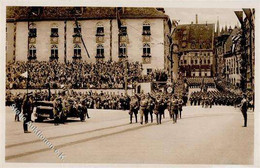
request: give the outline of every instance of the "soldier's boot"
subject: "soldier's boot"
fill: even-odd
[[[87,118],[90,118],[88,112],[86,112],[86,114]]]
[[[130,124],[132,124],[132,113],[130,116]]]

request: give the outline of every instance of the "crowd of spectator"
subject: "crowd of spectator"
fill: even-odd
[[[53,92],[49,97],[49,93],[47,90],[43,91],[39,91],[35,90],[33,94],[34,101],[53,101],[57,98],[62,96],[62,101],[66,102],[76,102],[81,104],[82,100],[86,100],[87,104],[87,108],[92,109],[116,109],[114,110],[122,109],[124,110],[129,109],[130,97],[123,94],[108,93],[104,92],[101,91],[100,93],[94,92],[77,92],[72,90]],[[10,92],[6,92],[6,105],[10,105],[13,104],[18,97],[23,97],[27,93],[22,93],[14,94]]]
[[[142,75],[142,64],[138,62],[132,62],[127,64],[127,68],[125,68],[125,64],[121,62],[99,62],[95,63],[81,62],[68,62],[67,64],[61,63],[55,61],[49,62],[42,61],[42,62],[37,61],[28,63],[29,62],[20,62],[18,61],[14,63],[7,64],[6,69],[6,89],[23,89],[27,88],[27,82],[26,78],[21,76],[24,72],[28,72],[28,88],[36,89],[40,88],[60,88],[66,87],[67,88],[82,88],[86,89],[103,88],[110,88],[117,89],[124,88],[125,82],[125,69],[127,69],[127,84],[130,85],[135,84],[141,82],[150,82],[154,80],[167,80],[167,74],[162,70],[156,70],[152,72],[147,75]]]

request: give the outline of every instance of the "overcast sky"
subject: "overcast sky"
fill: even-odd
[[[171,19],[180,20],[179,24],[189,24],[193,21],[195,24],[195,15],[198,14],[198,23],[206,23],[206,21],[209,23],[217,23],[217,19],[219,18],[220,28],[221,31],[221,27],[227,25],[228,29],[231,24],[232,28],[239,23],[239,22],[234,12],[234,11],[239,10],[243,10],[241,9],[221,8],[215,8],[211,9],[207,8],[165,8],[165,12],[169,15]]]

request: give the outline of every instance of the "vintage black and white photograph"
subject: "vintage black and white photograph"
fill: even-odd
[[[220,7],[211,8],[199,7],[187,8],[138,6],[140,7],[118,6],[95,6],[81,5],[77,6],[19,5],[4,5],[5,17],[5,51],[3,55],[5,59],[5,77],[4,82],[5,126],[4,163],[28,163],[113,164],[184,165],[242,165],[253,166],[255,162],[255,130],[255,109],[255,73],[255,40],[257,7],[227,8]]]

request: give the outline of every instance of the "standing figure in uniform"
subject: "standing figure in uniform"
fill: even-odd
[[[57,125],[59,125],[60,119],[60,115],[63,109],[63,107],[61,97],[57,97],[59,98],[56,98],[54,104],[54,109],[53,107],[54,111],[54,123],[55,127]]]
[[[244,93],[243,98],[241,101],[241,104],[240,105],[241,111],[243,115],[244,119],[244,127],[247,127],[247,115],[248,103],[246,95]]]
[[[154,105],[154,101],[150,95],[149,93],[148,101],[148,105],[147,110],[148,114],[147,118],[148,117],[150,113],[151,120],[151,123],[153,123],[153,113]]]
[[[148,103],[148,101],[144,94],[141,96],[140,107],[140,124],[143,124],[143,119],[147,109]]]
[[[162,103],[163,103],[160,95],[158,94],[156,98],[154,98],[152,97],[155,103],[154,111],[153,111],[156,116],[157,125],[160,124],[161,124],[161,118],[162,112],[161,114]]]
[[[17,122],[21,121],[19,119],[19,114],[20,114],[22,109],[23,99],[21,96],[21,94],[18,94],[16,98],[15,99],[15,104],[17,108],[17,109],[19,112],[20,113],[15,113],[15,121],[19,121]]]
[[[134,113],[135,116],[135,120],[137,124],[138,120],[137,122],[137,117],[139,106],[139,102],[136,96],[132,96],[130,102],[130,109],[129,113],[130,117],[130,124],[132,124],[132,119]]]
[[[27,123],[31,121],[31,115],[33,111],[33,104],[32,93],[30,93],[26,95],[23,102],[22,107],[23,111],[23,115],[25,118],[24,122],[23,120],[23,125],[24,133],[30,133],[32,132],[28,131],[28,127]]]
[[[176,123],[177,122],[178,112],[178,100],[176,96],[174,96],[172,102],[172,111],[173,119],[173,123]]]
[[[183,101],[181,97],[179,97],[178,102],[178,108],[180,115],[180,119],[181,117],[182,111]]]

